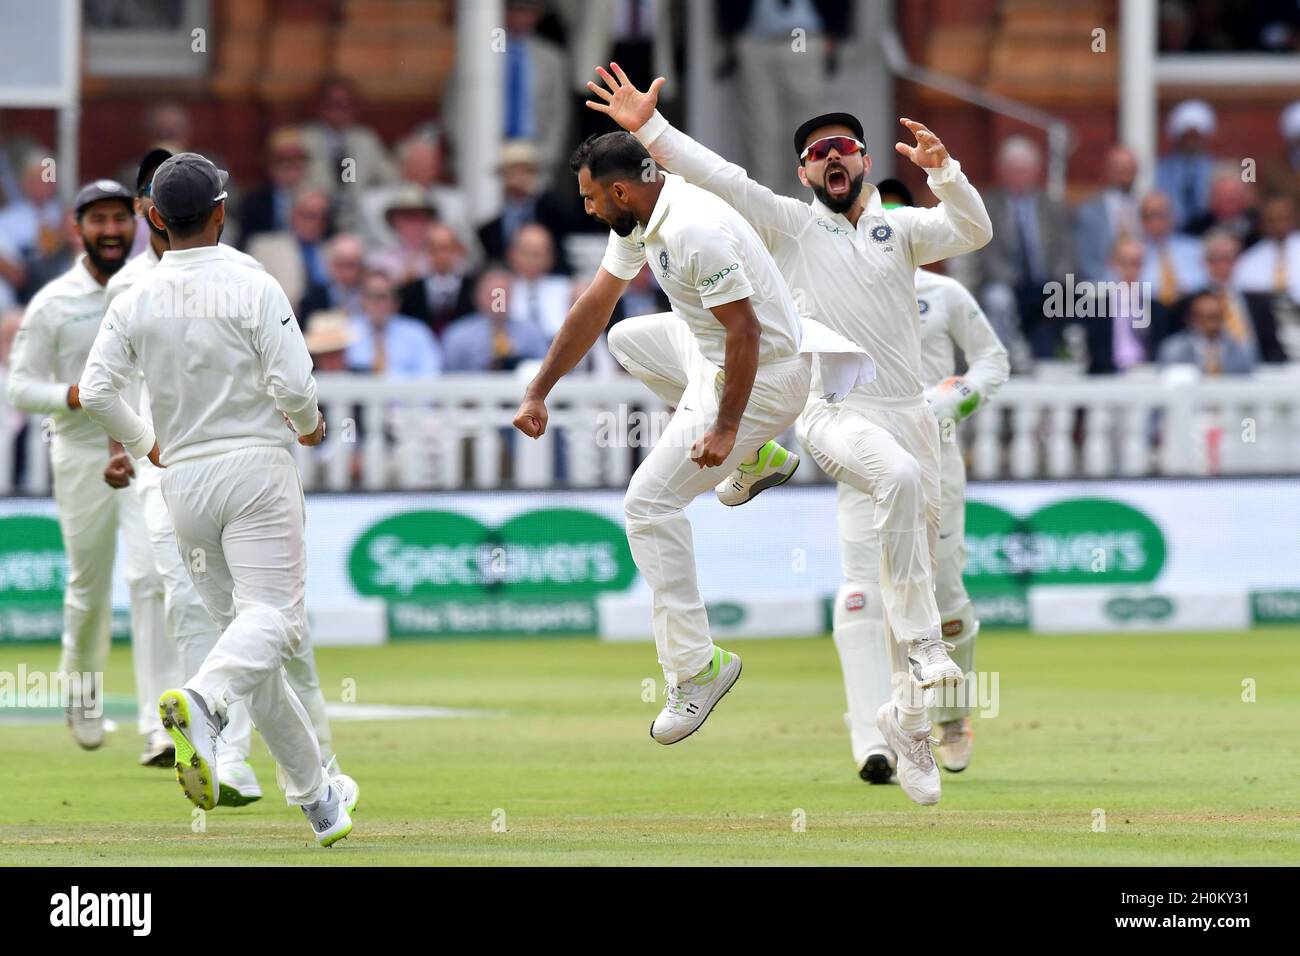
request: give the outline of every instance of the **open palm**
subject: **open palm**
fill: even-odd
[[[605,83],[604,87],[589,81],[587,88],[604,102],[589,100],[585,103],[591,109],[604,113],[625,130],[635,132],[653,117],[657,105],[658,93],[665,81],[663,77],[656,78],[644,93],[633,85],[617,63],[610,63],[612,74],[602,67],[597,67],[597,74]]]

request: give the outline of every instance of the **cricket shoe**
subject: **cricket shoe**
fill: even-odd
[[[896,761],[892,752],[887,749],[880,749],[869,754],[859,767],[859,775],[862,780],[874,785],[896,783]]]
[[[720,502],[729,507],[743,505],[765,490],[779,486],[789,480],[797,470],[800,460],[798,455],[786,449],[774,440],[770,440],[760,448],[753,462],[740,464],[730,475],[715,487],[715,492]]]
[[[218,768],[219,790],[218,806],[242,807],[260,800],[263,795],[259,782],[251,765],[246,760],[232,761],[221,762]]]
[[[945,770],[955,773],[960,772],[968,766],[973,748],[973,732],[969,718],[963,718],[940,723],[941,736],[937,747],[940,760]]]
[[[907,651],[909,671],[917,687],[925,689],[938,685],[947,684],[957,685],[963,682],[964,676],[960,668],[951,658],[948,653],[954,646],[937,638],[928,638],[909,642]]]
[[[142,766],[167,767],[173,766],[175,761],[175,747],[169,735],[164,730],[156,730],[148,736],[145,748],[140,757],[139,761]]]
[[[177,777],[188,799],[196,806],[204,810],[212,810],[217,806],[219,794],[218,765],[218,745],[221,726],[216,718],[210,714],[201,696],[187,688],[165,691],[159,699],[160,717],[175,746],[175,764]]]
[[[660,744],[668,745],[681,741],[700,728],[720,699],[729,691],[741,674],[742,664],[739,656],[715,646],[712,664],[692,679],[667,688],[667,703],[650,728],[650,736]]]
[[[352,829],[352,821],[339,793],[331,781],[323,797],[314,803],[302,806],[302,810],[314,832],[318,843],[323,847],[329,847],[348,836]]]
[[[939,802],[941,790],[940,773],[930,746],[929,727],[918,733],[909,733],[900,726],[894,703],[890,701],[882,705],[877,714],[877,726],[896,756],[896,769],[899,784],[910,799],[921,805],[933,805]]]
[[[359,787],[353,778],[342,772],[338,764],[337,756],[333,755],[324,768],[331,785],[338,794],[344,806],[349,814],[354,813],[359,801]]]
[[[105,735],[105,726],[100,702],[92,696],[89,703],[85,703],[78,699],[65,705],[65,716],[67,725],[75,742],[84,749],[89,750],[97,749],[103,744]]]

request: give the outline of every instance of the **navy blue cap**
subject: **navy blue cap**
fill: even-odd
[[[117,181],[108,179],[100,179],[83,186],[75,198],[74,207],[76,217],[80,218],[84,208],[95,202],[108,199],[118,199],[125,200],[130,209],[134,198],[132,193]]]
[[[816,116],[801,124],[795,132],[793,140],[796,155],[801,156],[806,145],[807,137],[814,131],[822,127],[832,125],[840,125],[845,126],[851,130],[859,141],[866,142],[861,122],[852,114],[845,112],[832,112]]]
[[[172,223],[190,221],[206,214],[215,205],[226,198],[227,171],[219,169],[204,156],[191,152],[183,152],[172,156],[160,164],[153,174],[151,196],[164,222]]]

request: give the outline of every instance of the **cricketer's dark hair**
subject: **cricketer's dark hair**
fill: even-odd
[[[592,178],[603,182],[613,179],[638,179],[653,163],[647,150],[633,135],[625,131],[616,131],[602,134],[594,134],[582,142],[574,152],[570,160],[570,168],[575,174],[584,167],[588,168]]]
[[[201,233],[211,220],[217,207],[215,204],[207,213],[185,219],[169,220],[162,216],[161,209],[158,215],[163,219],[169,239],[183,239],[192,237]]]

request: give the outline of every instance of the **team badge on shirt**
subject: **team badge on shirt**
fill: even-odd
[[[661,269],[661,275],[667,278],[669,266],[669,258],[666,250],[662,250],[659,254],[659,262]]]
[[[869,234],[873,240],[879,243],[883,243],[889,240],[893,234],[892,229],[888,224],[875,226],[871,229]]]
[[[924,299],[918,299],[917,301],[919,314],[923,315],[926,314],[930,308],[928,301]]]

